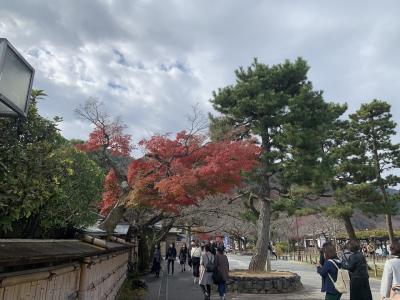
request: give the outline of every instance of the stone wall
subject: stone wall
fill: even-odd
[[[289,293],[297,291],[302,289],[303,287],[300,280],[300,276],[294,273],[291,275],[279,276],[270,276],[266,277],[261,275],[259,276],[248,276],[250,277],[230,275],[230,279],[227,287],[227,291],[233,293],[247,293],[262,294],[285,293]]]

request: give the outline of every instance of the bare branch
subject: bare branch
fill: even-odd
[[[192,112],[190,115],[186,115],[186,117],[190,124],[189,127],[188,132],[190,136],[198,134],[203,132],[208,129],[208,119],[206,115],[201,111],[199,103],[196,103],[196,104],[192,106]]]

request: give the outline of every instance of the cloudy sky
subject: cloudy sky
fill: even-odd
[[[89,131],[88,125],[74,115],[73,110],[92,96],[101,100],[111,115],[121,116],[135,140],[157,133],[174,132],[186,127],[187,123],[185,116],[197,102],[205,113],[212,110],[208,101],[213,90],[235,82],[233,70],[240,66],[248,66],[254,57],[269,65],[302,56],[312,66],[309,75],[316,89],[324,90],[327,101],[348,102],[351,112],[362,103],[377,97],[390,102],[396,121],[400,123],[399,81],[400,77],[400,1],[387,1],[312,1],[278,0],[274,1],[248,0],[157,0],[69,0],[0,0],[0,37],[5,37],[16,46],[36,69],[35,87],[45,90],[50,97],[40,103],[40,114],[50,117],[57,115],[65,118],[60,128],[67,138],[86,138]]]

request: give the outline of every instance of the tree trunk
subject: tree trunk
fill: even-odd
[[[124,215],[126,211],[125,205],[123,204],[119,204],[115,206],[101,223],[98,228],[105,230],[106,232],[110,234],[114,232],[114,230],[118,223],[122,220]]]
[[[150,250],[148,243],[148,238],[147,234],[143,233],[144,234],[140,235],[139,241],[138,254],[138,270],[139,272],[143,272],[147,271],[148,268],[150,263]]]
[[[255,253],[251,260],[249,267],[249,272],[260,272],[265,271],[265,268],[268,256],[268,252],[270,224],[270,216],[271,212],[270,203],[268,200],[260,200],[260,212],[258,222],[258,231],[256,248]],[[267,271],[271,271],[270,261],[268,261],[267,267]]]
[[[344,222],[346,231],[350,240],[357,240],[357,239],[354,228],[352,224],[350,216],[343,216],[342,218]]]
[[[391,244],[393,243],[395,239],[394,237],[394,233],[392,221],[392,216],[387,214],[386,216],[385,214],[386,219],[386,223],[388,232],[389,238]]]
[[[36,232],[38,228],[39,222],[40,213],[37,214],[33,215],[32,215],[28,220],[27,224],[24,229],[24,231],[22,237],[25,238],[31,238],[31,239],[35,238]]]
[[[378,148],[375,142],[373,144],[373,155],[375,167],[376,177],[378,184],[383,196],[383,198],[385,205],[388,203],[389,198],[387,193],[386,188],[382,183],[381,172],[381,168],[379,159]],[[386,219],[386,223],[390,242],[392,244],[394,240],[394,234],[392,220],[391,215],[385,214]]]

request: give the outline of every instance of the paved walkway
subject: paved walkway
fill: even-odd
[[[283,271],[287,270],[298,273],[301,277],[304,288],[300,293],[292,294],[277,294],[261,295],[249,294],[227,295],[227,299],[232,300],[315,300],[324,299],[324,295],[320,291],[321,281],[319,275],[315,273],[315,268],[311,265],[299,262],[285,261],[272,261],[272,268]],[[167,276],[164,271],[157,280],[152,276],[147,277],[146,280],[149,286],[149,291],[146,300],[204,300],[199,284],[194,284],[192,275],[188,270],[184,273],[180,272],[180,266],[176,261],[175,266],[176,268],[174,276]],[[231,269],[243,269],[247,268],[250,260],[250,256],[244,256],[228,255]],[[379,299],[378,293],[380,281],[375,279],[370,279],[370,282],[374,299]],[[213,290],[211,299],[219,299],[216,289]],[[348,300],[350,295],[346,294],[342,296],[342,300]],[[166,266],[163,266],[165,271]]]

